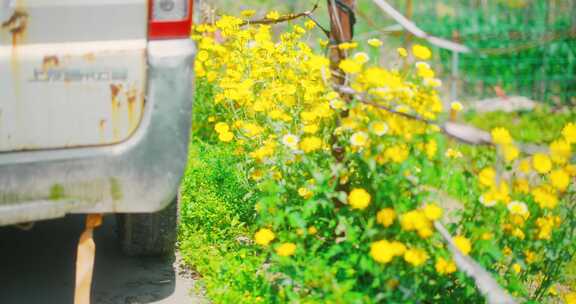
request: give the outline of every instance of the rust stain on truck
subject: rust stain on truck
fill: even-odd
[[[18,54],[18,46],[24,41],[28,24],[29,14],[22,8],[22,4],[18,0],[16,9],[13,13],[7,20],[0,25],[0,29],[9,32],[11,36],[12,47],[11,64],[13,74],[16,81],[16,85],[14,87],[16,97],[17,96],[21,96],[20,84],[18,80],[20,79],[20,72]]]
[[[99,123],[99,127],[100,143],[105,143],[106,141],[105,133],[106,125],[107,120],[105,119],[100,119]]]
[[[11,33],[12,37],[12,43],[13,47],[18,46],[22,41],[25,36],[26,30],[27,28],[29,15],[22,9],[18,8],[20,9],[16,9],[9,19],[1,24],[1,28]]]
[[[136,88],[133,86],[127,90],[126,95],[128,110],[128,119],[129,129],[128,133],[131,134],[135,128],[136,126],[135,115],[135,111],[136,101],[138,94]]]
[[[118,97],[123,88],[121,84],[110,84],[111,98],[111,115],[113,138],[114,141],[118,141],[120,139],[119,128],[120,119],[119,114],[120,101],[119,101]]]

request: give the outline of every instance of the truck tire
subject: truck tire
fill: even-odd
[[[123,253],[129,256],[163,256],[172,254],[174,251],[177,235],[178,216],[177,199],[174,199],[167,207],[160,211],[152,213],[117,214],[116,220],[118,236]]]

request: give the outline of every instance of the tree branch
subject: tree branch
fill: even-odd
[[[240,26],[244,26],[254,24],[275,24],[289,21],[300,18],[301,17],[307,17],[311,16],[313,12],[317,9],[318,5],[318,3],[317,2],[311,10],[296,14],[291,14],[283,16],[277,19],[271,19],[267,18],[255,20],[251,20],[245,21],[244,22],[240,24]]]
[[[443,225],[439,221],[435,221],[434,226],[446,242],[455,262],[460,270],[464,272],[475,281],[476,286],[485,297],[489,304],[514,304],[517,302],[506,291],[492,278],[491,274],[475,261],[475,260],[468,256],[463,255],[457,247],[456,247],[451,235]]]
[[[362,103],[366,104],[399,116],[409,119],[422,122],[423,123],[436,126],[445,134],[462,142],[475,145],[493,145],[490,134],[486,132],[473,127],[456,123],[450,122],[443,124],[438,123],[438,122],[426,119],[416,115],[398,111],[386,106],[367,99],[361,94],[349,87],[344,86],[334,85],[334,89],[342,94],[355,98]]]

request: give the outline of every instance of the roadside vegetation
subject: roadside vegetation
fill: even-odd
[[[331,74],[328,59],[314,48],[326,48],[326,40],[310,47],[308,35],[317,28],[312,21],[297,20],[277,36],[269,25],[242,26],[243,20],[253,18],[254,11],[244,11],[240,17],[224,16],[212,25],[197,25],[193,37],[200,45],[196,63],[197,88],[190,159],[182,187],[180,247],[184,260],[200,274],[203,290],[213,303],[393,303],[485,301],[474,274],[464,271],[470,258],[489,272],[504,293],[523,301],[575,300],[565,269],[575,253],[574,182],[576,171],[571,152],[576,139],[576,127],[573,114],[560,114],[553,119],[546,109],[520,114],[463,114],[459,102],[444,110],[437,91],[440,83],[432,66],[430,48],[419,44],[396,50],[400,66],[384,68],[363,49],[379,49],[383,42],[374,38],[337,46],[351,56],[339,63],[340,74]],[[491,146],[469,146],[443,133],[443,121],[457,115],[491,133]],[[538,153],[522,151],[517,142],[539,143],[546,148]],[[266,15],[266,20],[277,20],[281,15],[274,10]]]

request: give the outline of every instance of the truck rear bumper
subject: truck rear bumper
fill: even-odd
[[[148,85],[144,113],[140,125],[131,137],[116,145],[50,150],[0,153],[0,226],[59,217],[69,213],[113,213],[154,212],[162,209],[174,198],[186,164],[191,120],[193,89],[193,58],[196,50],[190,40],[151,41],[148,46]]]

